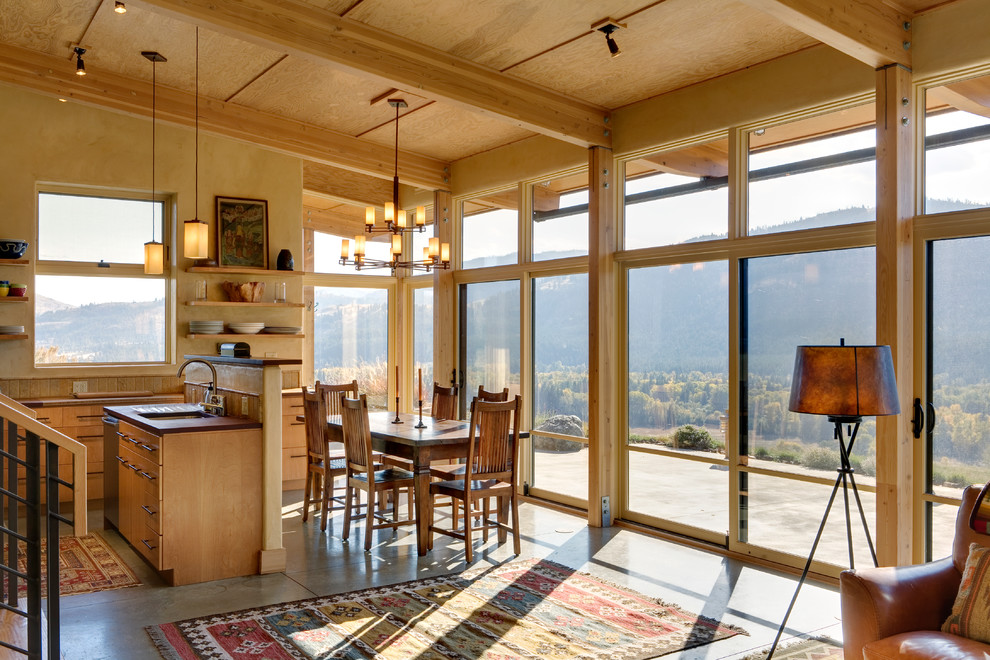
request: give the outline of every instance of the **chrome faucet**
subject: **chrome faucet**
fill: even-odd
[[[199,405],[207,412],[220,416],[225,416],[225,401],[222,395],[217,394],[217,372],[213,364],[205,360],[198,358],[192,358],[185,361],[178,369],[177,376],[181,376],[186,366],[191,363],[195,362],[204,364],[211,370],[212,376],[212,381],[207,390],[203,402]]]

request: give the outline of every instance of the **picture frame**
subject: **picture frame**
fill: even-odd
[[[267,200],[216,196],[216,214],[218,263],[219,267],[242,268],[257,268],[268,269],[268,217]]]

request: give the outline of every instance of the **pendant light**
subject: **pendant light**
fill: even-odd
[[[168,61],[160,53],[153,51],[142,51],[142,56],[152,62],[153,68],[152,122],[152,203],[151,208],[152,230],[152,240],[144,244],[144,274],[162,274],[164,263],[164,247],[162,243],[155,240],[155,211],[156,193],[155,189],[156,113],[156,63]]]
[[[195,209],[194,218],[184,222],[184,254],[186,258],[197,259],[207,259],[209,252],[209,225],[198,218],[198,109],[199,89],[198,85],[199,77],[199,27],[196,25],[196,59],[195,86],[196,90],[195,107]]]

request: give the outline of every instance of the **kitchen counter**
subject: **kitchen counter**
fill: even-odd
[[[155,405],[144,404],[142,405],[116,406],[105,406],[103,409],[106,414],[129,423],[152,434],[159,435],[175,433],[208,432],[254,429],[262,429],[262,423],[247,418],[223,416],[217,416],[206,413],[199,417],[173,419],[149,417],[144,416],[140,413],[158,414],[198,409],[197,404],[169,404]]]
[[[92,396],[98,393],[92,393],[84,399],[71,396],[59,397],[41,397],[32,399],[24,398],[18,399],[18,402],[30,408],[38,408],[97,405],[108,406],[106,405],[142,404],[169,403],[180,402],[184,399],[182,393],[169,393],[133,395],[126,395],[122,396],[113,392],[107,392],[102,396]]]

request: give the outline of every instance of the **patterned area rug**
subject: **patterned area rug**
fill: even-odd
[[[61,595],[81,594],[140,585],[140,581],[122,559],[99,535],[88,535],[81,537],[72,537],[64,536],[59,538],[60,556],[60,576],[59,591]],[[18,567],[21,572],[26,572],[26,557],[23,551],[23,544],[19,544]],[[27,585],[21,580],[18,584],[18,594],[26,594]],[[47,573],[42,571],[42,589],[46,588],[47,581],[46,577]],[[47,554],[44,539],[42,543],[43,565]]]
[[[172,623],[146,628],[164,658],[168,660],[225,659],[255,657],[273,660],[329,658],[415,658],[419,660],[538,658],[563,658],[640,660],[676,652],[746,632],[740,629],[715,622],[551,562],[531,559],[491,568]]]
[[[775,660],[819,660],[844,658],[841,643],[828,637],[815,637],[791,643],[786,643],[778,647],[773,656]],[[759,652],[746,656],[743,660],[762,660],[766,658],[770,647]]]

